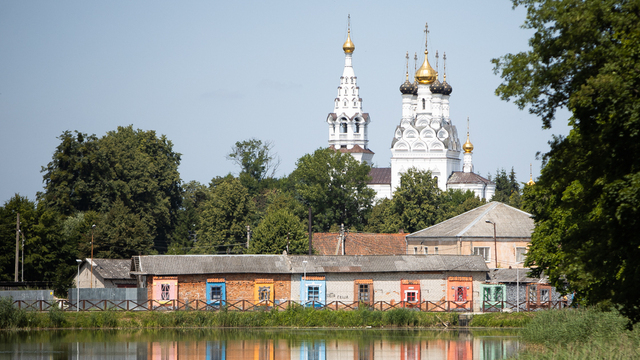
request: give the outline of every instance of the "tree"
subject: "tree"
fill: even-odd
[[[392,212],[397,220],[395,225],[400,227],[391,232],[396,232],[401,229],[411,233],[425,228],[435,224],[441,216],[441,191],[438,186],[437,181],[432,175],[430,171],[417,170],[411,167],[406,173],[402,174],[400,181],[400,186],[394,191],[393,198]]]
[[[77,244],[67,239],[63,234],[62,221],[60,215],[21,196],[17,194],[0,208],[0,280],[14,281],[15,260],[16,215],[20,212],[20,229],[25,240],[24,251],[24,264],[19,265],[19,279],[22,279],[22,270],[24,267],[24,281],[50,281],[57,295],[66,297],[66,290],[70,287],[77,254]]]
[[[242,168],[239,177],[242,185],[246,187],[251,195],[259,194],[264,189],[273,183],[266,180],[272,180],[280,163],[279,157],[272,153],[273,145],[270,141],[263,142],[260,140],[254,138],[240,142],[236,142],[227,157],[227,159],[232,161]]]
[[[349,154],[344,154],[331,149],[318,149],[312,154],[305,155],[297,161],[297,166],[290,176],[297,194],[304,204],[312,208],[314,220],[313,231],[326,231],[333,225],[343,224],[348,228],[354,226],[359,229],[363,228],[367,214],[370,210],[375,192],[367,187],[368,175],[371,167],[365,163],[360,163]]]
[[[200,218],[202,211],[202,206],[207,199],[210,193],[206,186],[196,181],[191,181],[183,185],[182,202],[182,206],[178,211],[176,227],[171,235],[172,241],[167,252],[169,254],[188,254],[197,239],[196,235],[200,225]]]
[[[37,196],[48,208],[65,216],[70,216],[79,211],[95,211],[103,214],[108,212],[116,202],[120,201],[144,222],[155,241],[156,248],[164,252],[170,239],[170,235],[176,223],[177,212],[180,207],[181,197],[180,180],[178,169],[180,162],[180,154],[173,152],[172,143],[163,136],[157,137],[154,131],[133,130],[132,126],[118,127],[117,131],[111,131],[99,139],[94,135],[89,136],[83,133],[66,131],[59,137],[61,144],[56,148],[52,160],[47,166],[42,168],[45,191]]]
[[[200,225],[197,231],[197,241],[191,253],[209,254],[228,253],[241,253],[245,251],[246,243],[246,226],[250,224],[254,204],[246,188],[234,177],[218,184],[215,188],[210,189],[211,193],[202,205],[202,211]]]
[[[543,128],[550,128],[558,108],[566,107],[572,112],[571,131],[567,137],[556,137],[550,142],[551,150],[543,156],[543,167],[537,183],[524,189],[523,204],[534,216],[536,224],[526,264],[535,267],[534,274],[545,272],[556,287],[568,283],[568,291],[574,291],[586,304],[611,303],[633,322],[640,321],[640,238],[640,162],[637,155],[640,148],[640,93],[640,54],[637,46],[640,42],[640,5],[637,1],[591,0],[536,1],[532,0],[515,0],[513,5],[527,8],[527,17],[524,27],[535,31],[527,51],[492,60],[504,81],[495,92],[506,100],[514,99],[517,106],[541,117]]]
[[[94,235],[94,257],[99,258],[125,259],[140,254],[144,255],[148,254],[152,254],[153,241],[148,228],[139,215],[132,213],[121,201],[117,201],[106,214],[102,215],[102,218],[97,225]]]
[[[285,209],[281,209],[268,213],[255,230],[250,246],[250,252],[256,254],[282,254],[284,250],[288,249],[288,254],[304,254],[308,253],[308,249],[307,234],[304,227],[299,218],[289,211]]]
[[[519,208],[520,206],[520,185],[517,181],[515,172],[513,166],[508,176],[504,168],[496,170],[495,180],[496,186],[496,190],[494,195],[491,199],[491,201],[498,201]]]

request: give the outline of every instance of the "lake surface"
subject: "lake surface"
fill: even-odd
[[[174,360],[183,359],[231,360],[239,359],[272,360],[353,360],[396,359],[401,360],[434,359],[461,360],[484,360],[501,359],[515,355],[520,345],[516,332],[507,330],[383,330],[377,329],[355,330],[301,329],[272,330],[268,329],[159,329],[155,330],[114,331],[74,330],[0,332],[0,359],[150,359]]]

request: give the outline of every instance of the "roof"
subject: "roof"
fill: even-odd
[[[522,268],[520,269],[493,269],[488,272],[487,277],[487,281],[491,283],[514,283],[518,282],[525,283],[535,283],[548,284],[548,277],[543,275],[541,278],[536,278],[528,277],[527,275],[531,269],[527,268]]]
[[[393,234],[357,233],[347,233],[345,241],[345,255],[402,255],[406,254],[406,250],[405,233]],[[337,255],[337,250],[341,255],[342,249],[338,247],[339,241],[339,233],[313,233],[313,247],[317,255]]]
[[[131,263],[131,259],[100,259],[94,258],[92,259],[85,259],[86,262],[89,263],[93,260],[93,271],[98,274],[104,279],[131,279],[130,273]]]
[[[386,184],[390,185],[391,183],[391,168],[371,168],[369,175],[372,179],[367,183],[370,184]]]
[[[337,148],[333,145],[332,144],[329,148],[333,150],[337,150],[341,152],[342,153],[364,153],[375,154],[371,150],[362,148],[362,147],[357,144],[355,144],[351,149],[345,148],[341,148],[343,147],[336,149]]]
[[[493,238],[493,226],[485,222],[490,221],[496,224],[496,238],[526,238],[530,239],[534,226],[532,215],[503,203],[494,201],[427,228],[413,233],[406,236],[407,240],[417,240],[425,238],[486,237]]]
[[[495,183],[479,175],[472,172],[453,172],[447,181],[447,184],[485,184],[490,185]]]
[[[148,255],[139,257],[139,266],[136,270],[137,275],[171,275],[248,273],[269,274],[330,273],[356,272],[361,273],[432,271],[475,271],[484,272],[489,271],[482,256],[441,255],[361,256],[298,256],[276,255]]]

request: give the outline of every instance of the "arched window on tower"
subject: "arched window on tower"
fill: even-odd
[[[423,97],[422,102],[422,109],[425,110],[426,106],[426,101]]]
[[[359,133],[360,131],[360,124],[356,123],[355,126],[355,133]]]
[[[344,107],[348,106],[347,105],[347,101],[345,99],[344,101]]]
[[[341,123],[341,127],[340,132],[343,133],[347,133],[347,124],[345,123]]]

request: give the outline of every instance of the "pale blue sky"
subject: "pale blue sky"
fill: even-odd
[[[196,180],[206,184],[215,176],[239,171],[225,156],[236,141],[253,138],[272,141],[282,161],[277,176],[289,175],[299,157],[327,144],[326,115],[331,112],[344,62],[342,44],[346,37],[347,15],[351,13],[352,39],[356,47],[353,60],[365,112],[370,113],[369,148],[375,152],[374,161],[380,167],[389,166],[391,140],[401,115],[401,96],[398,89],[405,77],[405,51],[422,53],[424,45],[424,24],[429,21],[429,51],[447,52],[447,81],[452,85],[451,116],[462,139],[469,115],[476,172],[484,176],[499,169],[515,167],[520,182],[529,180],[529,162],[533,162],[534,177],[539,174],[540,162],[535,160],[536,151],[546,151],[552,134],[568,134],[566,111],[551,130],[542,130],[540,120],[493,95],[500,78],[493,74],[490,58],[526,49],[531,32],[520,28],[526,14],[523,9],[512,10],[510,1],[342,1],[338,2],[284,1],[226,2],[216,1],[0,1],[0,9],[0,203],[19,193],[33,200],[42,187],[40,168],[48,163],[63,131],[75,130],[100,136],[122,124],[167,135],[183,158],[179,169],[183,181]]]

